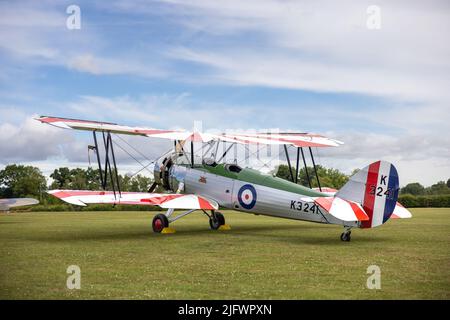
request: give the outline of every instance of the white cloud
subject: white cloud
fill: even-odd
[[[219,42],[216,46],[190,44],[172,51],[171,57],[194,62],[212,67],[212,72],[205,72],[205,81],[213,80],[238,85],[252,85],[332,92],[351,92],[400,98],[407,101],[424,100],[436,101],[443,98],[450,100],[447,88],[450,84],[448,76],[450,69],[449,59],[450,46],[446,38],[450,23],[445,12],[449,7],[443,2],[436,2],[434,6],[408,2],[390,2],[382,1],[378,3],[382,10],[382,30],[375,31],[366,29],[366,13],[367,5],[358,1],[335,2],[277,1],[224,1],[167,1],[185,10],[179,19],[192,28],[213,33],[211,42]],[[222,32],[222,42],[215,35]],[[234,45],[219,45],[233,42]],[[245,34],[244,40],[238,37]]]
[[[70,30],[66,28],[66,20],[68,16],[65,11],[65,6],[61,6],[54,3],[26,1],[24,2],[16,2],[0,3],[0,47],[9,59],[8,64],[28,67],[26,71],[31,72],[33,67],[48,66],[57,66],[80,72],[90,73],[96,75],[132,75],[151,78],[156,77],[165,77],[168,73],[157,65],[155,59],[148,61],[149,54],[128,54],[126,51],[111,47],[114,43],[114,39],[107,39],[100,26],[87,23],[79,30]],[[10,78],[3,74],[4,79],[9,81],[17,70],[5,68],[4,72],[11,73]]]
[[[87,72],[95,74],[99,74],[100,73],[100,69],[98,65],[98,61],[93,60],[95,59],[92,55],[86,54],[88,55],[83,55],[76,57],[75,57],[69,62],[69,66],[74,69],[78,71]]]
[[[434,1],[433,5],[407,1],[378,1],[382,14],[382,29],[375,31],[366,29],[366,9],[369,4],[358,1],[335,2],[331,1],[277,1],[273,0],[223,1],[192,0],[186,1],[169,0],[156,2],[138,1],[116,1],[94,9],[107,12],[118,11],[152,20],[162,14],[175,27],[181,28],[176,37],[179,41],[161,47],[160,41],[156,44],[161,54],[168,52],[170,59],[195,62],[212,68],[207,71],[197,71],[187,74],[174,73],[174,64],[156,55],[152,38],[143,39],[138,50],[123,50],[100,25],[88,21],[78,32],[65,29],[66,13],[60,6],[30,2],[23,4],[8,3],[0,6],[1,17],[0,44],[16,59],[25,58],[27,63],[52,64],[98,75],[124,74],[146,77],[166,77],[171,75],[186,81],[209,83],[215,82],[236,85],[250,85],[332,92],[351,92],[400,98],[407,101],[425,100],[429,101],[450,100],[448,92],[450,65],[448,59],[450,52],[446,31],[450,26],[448,16],[449,6],[445,1]]]
[[[188,129],[192,127],[195,121],[203,121],[205,126],[214,127],[225,129],[230,125],[235,127],[239,125],[248,125],[248,119],[254,118],[257,114],[257,108],[246,106],[229,106],[217,103],[198,102],[191,100],[189,93],[183,93],[179,94],[148,94],[137,97],[123,96],[114,97],[86,96],[82,96],[75,101],[71,101],[64,104],[64,110],[70,110],[73,114],[78,114],[84,118],[97,119],[108,121],[114,121],[119,118],[123,124],[127,124],[165,129],[174,129],[181,128]],[[235,112],[239,108],[239,113]]]
[[[166,75],[166,72],[156,66],[144,65],[142,63],[134,61],[128,57],[105,58],[92,55],[94,54],[81,53],[72,56],[67,62],[68,67],[77,71],[90,73],[96,75],[103,75],[126,74],[145,77],[162,77]]]
[[[2,164],[18,161],[29,161],[42,160],[54,157],[60,157],[62,153],[60,146],[64,144],[71,144],[75,141],[70,136],[53,127],[43,126],[31,117],[24,120],[21,124],[17,125],[6,122],[0,124],[0,160]]]
[[[0,46],[14,61],[24,61],[31,63],[60,64],[65,49],[76,47],[80,39],[73,33],[69,36],[68,31],[65,27],[66,18],[64,10],[58,7],[44,3],[30,2],[18,3],[20,2],[1,2],[0,7]]]
[[[321,92],[361,93],[371,95],[419,101],[426,99],[433,101],[440,98],[450,99],[446,87],[450,84],[445,74],[440,75],[413,74],[409,72],[394,72],[379,66],[355,67],[343,65],[312,59],[299,59],[290,54],[262,53],[247,52],[243,50],[236,51],[232,49],[222,49],[218,52],[212,51],[196,51],[184,48],[172,50],[170,56],[181,60],[194,62],[212,67],[212,71],[200,76],[205,82],[212,81],[224,84],[251,86],[260,86],[280,88],[299,89]],[[183,80],[189,81],[189,77]]]

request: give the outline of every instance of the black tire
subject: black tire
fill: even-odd
[[[167,217],[163,214],[158,214],[153,218],[152,225],[153,231],[156,233],[161,233],[163,229],[168,227],[169,226],[169,222]]]
[[[209,223],[212,230],[216,230],[220,228],[220,226],[224,225],[225,223],[225,218],[222,213],[216,211],[216,212],[213,213],[209,220]]]
[[[346,232],[342,233],[340,238],[342,242],[343,241],[348,242],[351,240],[351,232]]]

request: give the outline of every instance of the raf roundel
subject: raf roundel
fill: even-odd
[[[245,209],[249,210],[253,208],[255,206],[257,198],[257,194],[255,189],[252,185],[248,184],[246,184],[241,187],[238,193],[238,200],[240,205]]]

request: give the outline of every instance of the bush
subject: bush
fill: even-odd
[[[416,196],[409,194],[400,195],[398,200],[403,206],[411,208],[418,207],[450,207],[450,195],[430,195]]]
[[[55,212],[72,211],[72,209],[70,205],[63,204],[60,204],[56,205],[38,205],[27,207],[29,210],[26,211],[39,212]]]

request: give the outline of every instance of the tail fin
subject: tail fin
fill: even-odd
[[[397,170],[391,163],[384,161],[377,161],[364,168],[351,177],[349,181],[337,192],[335,196],[340,198],[358,203],[362,206],[369,219],[361,222],[361,228],[372,228],[383,224],[390,218],[396,207],[399,189],[399,180]]]

